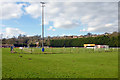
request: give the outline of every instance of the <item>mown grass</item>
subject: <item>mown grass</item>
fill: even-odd
[[[117,49],[106,52],[102,51],[97,51],[95,52],[91,50],[87,49],[78,49],[72,48],[74,49],[66,48],[62,49],[60,48],[53,48],[53,51],[51,52],[58,53],[56,54],[33,54],[36,53],[37,53],[41,50],[37,48],[36,48],[34,52],[34,53],[30,54],[18,54],[21,53],[18,49],[15,50],[19,53],[15,53],[11,54],[9,48],[3,48],[2,51],[2,77],[5,78],[117,78],[118,76],[118,51],[116,50]],[[50,48],[49,50],[45,52],[47,52],[51,50]],[[63,49],[64,50],[65,53],[63,53]],[[63,54],[58,54],[61,52]],[[71,50],[73,51],[68,51]]]

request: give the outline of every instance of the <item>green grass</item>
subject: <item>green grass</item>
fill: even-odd
[[[52,51],[52,48],[45,51],[47,52],[58,53],[56,54],[43,54],[41,53],[39,48],[34,48],[34,49],[33,54],[29,54],[29,51],[28,54],[19,54],[21,51],[17,49],[16,50],[18,53],[11,54],[9,48],[2,48],[2,77],[5,78],[117,78],[118,76],[118,53],[116,49],[114,50],[113,51],[112,48],[110,52],[98,51],[94,52],[94,51],[89,49],[69,48],[54,48]],[[34,54],[34,53],[38,53],[38,52],[42,54]],[[25,51],[22,52],[25,53]],[[21,56],[23,57],[20,57]]]

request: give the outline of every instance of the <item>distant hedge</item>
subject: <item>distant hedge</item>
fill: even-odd
[[[118,36],[111,37],[104,35],[105,36],[93,37],[83,38],[69,39],[64,39],[54,40],[50,40],[50,46],[55,47],[65,47],[63,46],[68,47],[81,47],[85,44],[95,44],[108,45],[111,47],[115,47],[119,46],[120,48],[120,42],[119,44],[118,39],[120,40],[120,36],[119,39]]]
[[[15,47],[27,47],[27,44],[25,43],[21,44],[14,44]],[[36,47],[36,44],[31,44],[28,46],[32,47]]]

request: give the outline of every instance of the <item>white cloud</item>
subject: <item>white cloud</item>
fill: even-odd
[[[74,36],[71,34],[60,34],[62,35],[58,35],[61,36]]]
[[[41,16],[41,9],[39,8],[41,8],[40,4],[33,4],[25,8],[26,12],[35,18],[39,18],[37,17]]]
[[[118,28],[117,20],[118,18],[118,12],[117,14],[118,8],[118,3],[116,2],[49,2],[46,4],[45,11],[45,22],[48,23],[50,22],[48,21],[53,21],[53,26],[56,28],[65,28],[67,29],[77,27],[83,27],[83,28],[85,27],[80,25],[86,24],[87,26],[87,27],[86,31],[97,32],[105,32],[105,31],[109,32],[116,31]],[[30,6],[26,7],[26,12],[31,15],[35,18],[41,16],[41,7],[39,3],[37,4],[31,4]],[[111,24],[113,25],[110,25]]]
[[[48,29],[48,30],[52,30],[53,26],[50,26]]]
[[[86,29],[82,29],[82,30],[79,31],[81,32],[86,32],[87,30]]]
[[[107,27],[109,27],[113,25],[110,23],[105,25]]]
[[[85,24],[87,28],[86,31],[97,32],[106,32],[104,31],[110,32],[118,30],[118,12],[117,14],[118,8],[118,3],[116,2],[47,2],[45,6],[45,24],[48,25],[50,21],[52,21],[55,28],[65,28],[67,29],[77,27],[83,27],[84,29],[84,26],[80,26]],[[14,3],[10,2],[12,3],[0,3],[0,8],[3,10],[0,10],[0,19],[4,19],[19,18],[24,13],[22,9],[22,6],[26,4],[18,4]],[[40,3],[30,3],[32,4],[25,7],[26,14],[30,14],[33,18],[37,18],[41,16],[41,7]],[[110,25],[111,24],[113,25]]]
[[[4,39],[5,38],[9,37],[7,38],[10,38],[14,36],[18,36],[19,34],[23,34],[22,35],[26,33],[17,28],[12,28],[8,27],[4,29],[2,34],[3,34]]]
[[[17,4],[13,2],[7,3],[9,2],[1,2],[0,5],[0,19],[6,19],[17,18],[21,17],[23,13],[22,9],[21,9],[23,5],[26,5],[24,4]]]
[[[6,25],[2,24],[0,24],[1,29],[2,27],[6,27]]]
[[[52,29],[52,31],[55,31],[55,29]]]
[[[96,28],[93,27],[89,27],[87,31],[94,31]]]
[[[27,37],[31,37],[35,35],[26,35]]]
[[[49,26],[48,30],[56,31],[55,30],[54,28],[53,30],[53,26]]]

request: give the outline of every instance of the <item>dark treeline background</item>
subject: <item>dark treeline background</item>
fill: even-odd
[[[93,37],[83,38],[69,39],[53,40],[50,41],[50,46],[55,47],[81,47],[85,44],[97,44],[104,45],[108,45],[112,47],[115,47],[120,46],[119,42],[118,41],[118,37],[111,37],[104,35],[105,36]]]
[[[94,44],[109,45],[111,47],[115,47],[119,46],[120,48],[120,41],[119,43],[120,37],[120,33],[116,32],[111,33],[113,34],[106,35],[102,35],[95,37],[80,38],[70,39],[53,39],[50,37],[46,37],[44,40],[44,44],[45,46],[56,47],[81,47],[85,44],[91,44],[89,43]],[[34,36],[28,37],[25,35],[19,35],[18,37],[8,38],[10,39],[3,38],[2,40],[2,44],[14,44],[14,46],[18,47],[22,47],[20,46],[25,47],[23,46],[28,47],[28,46],[31,47],[36,47],[36,42],[39,42],[39,46],[43,45],[42,44],[42,40],[40,35],[36,35]]]

